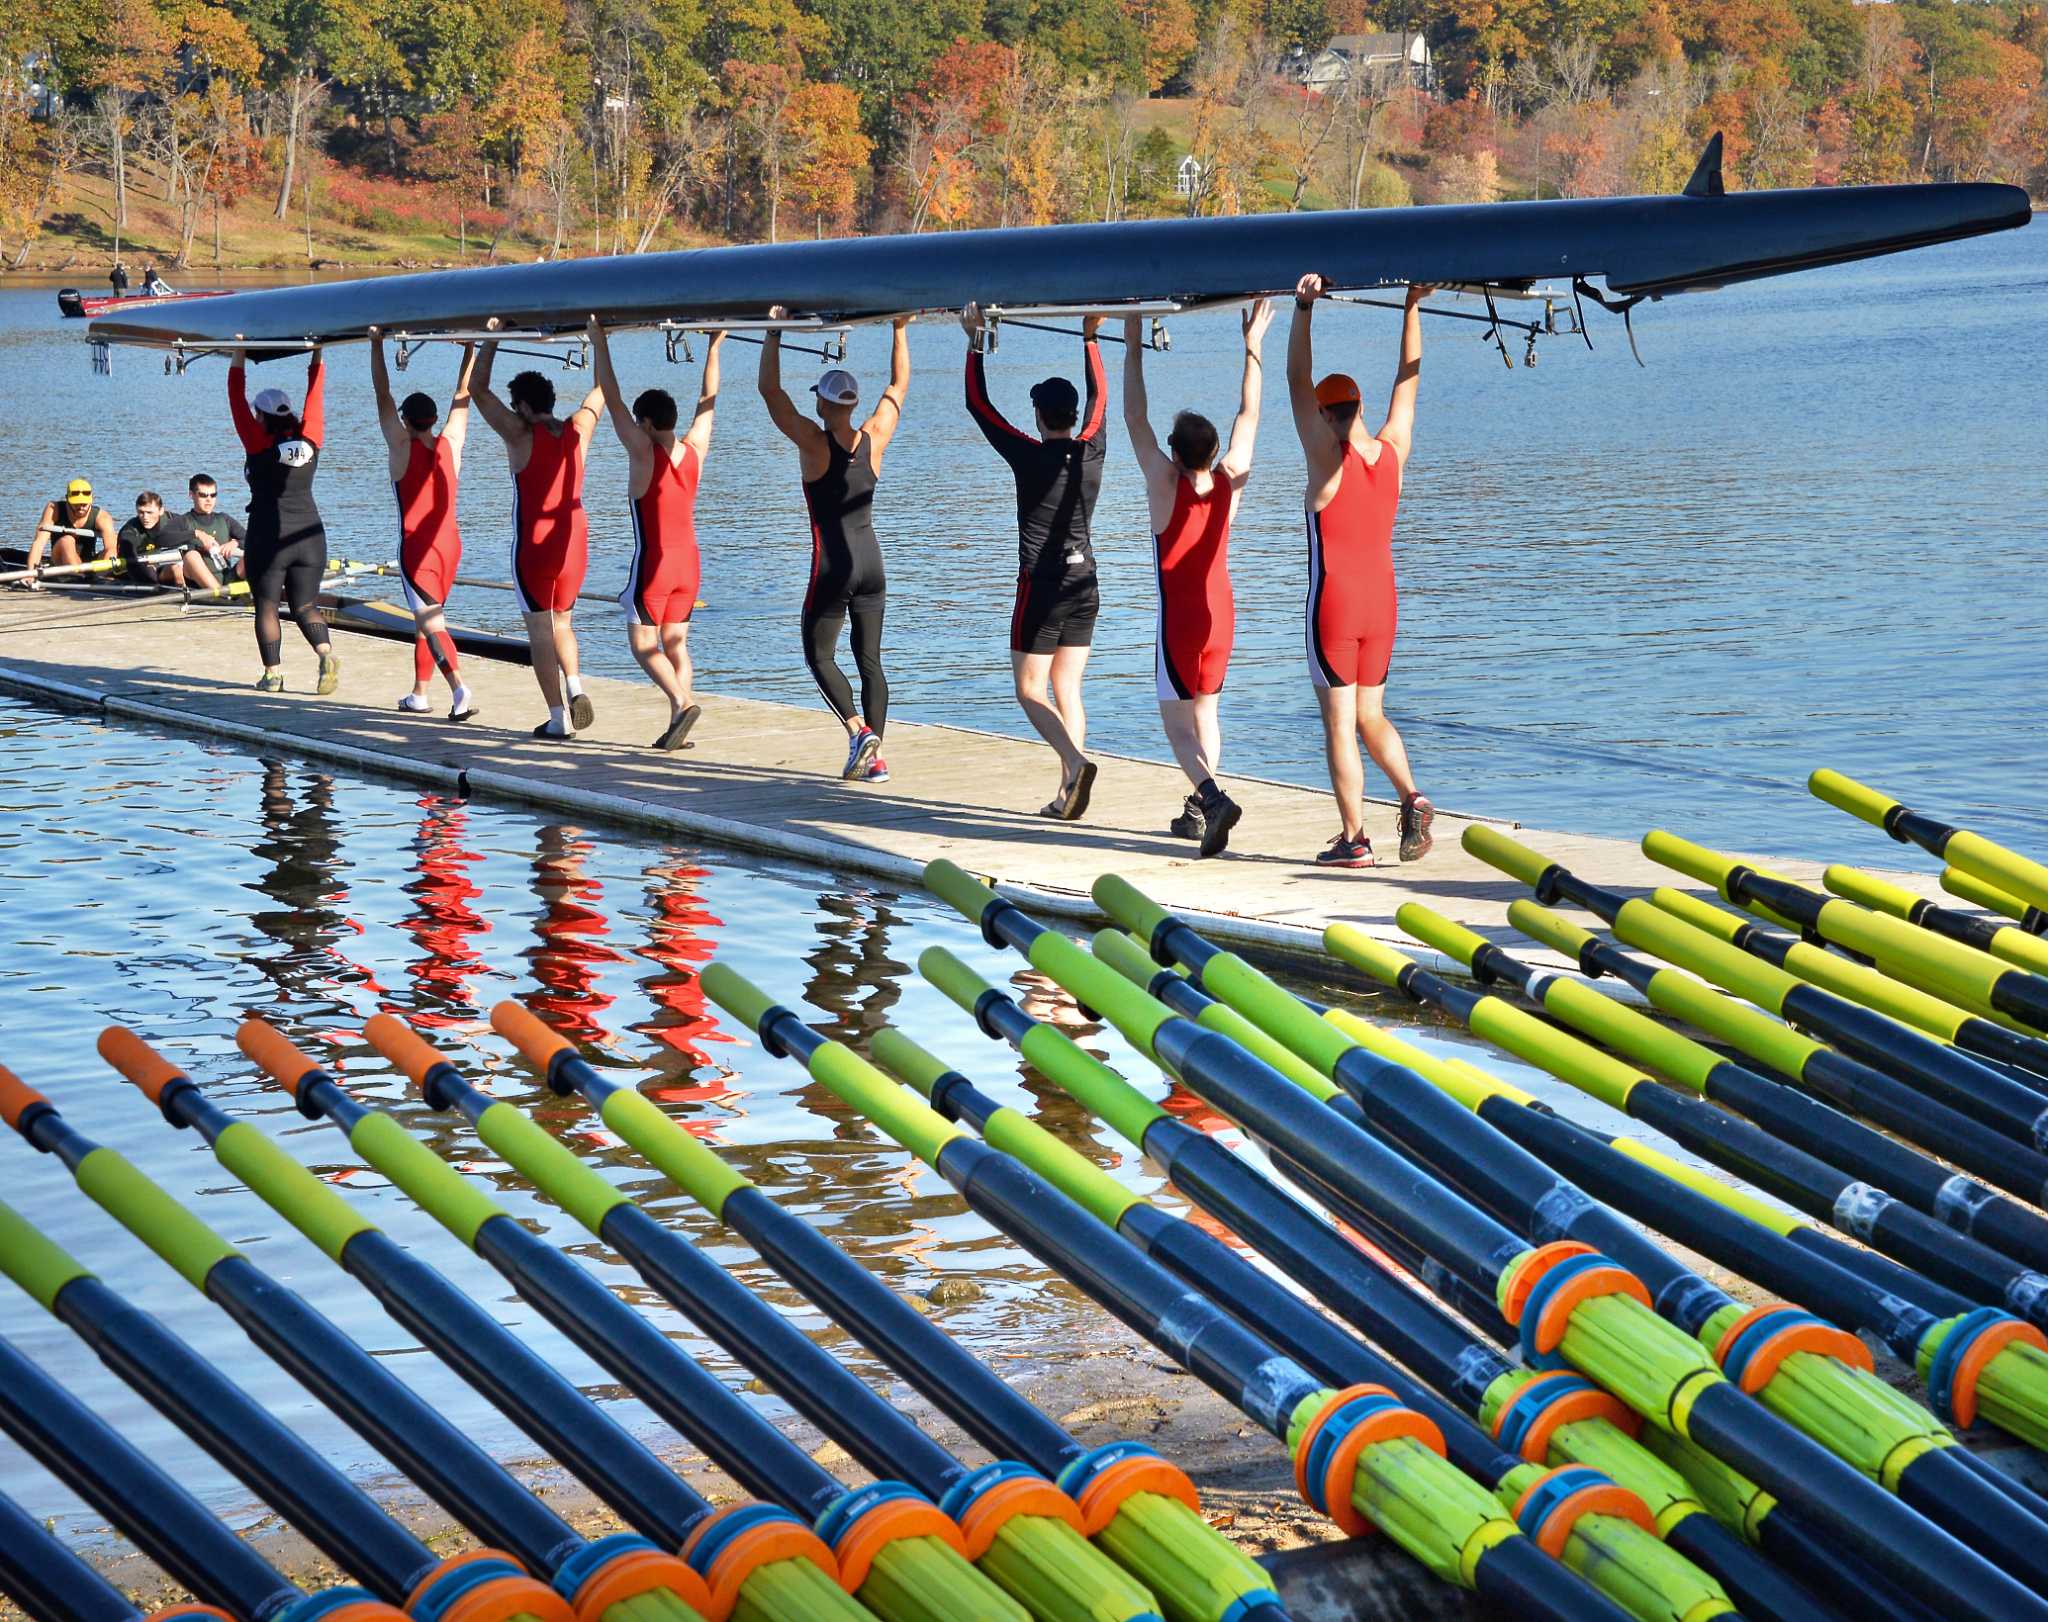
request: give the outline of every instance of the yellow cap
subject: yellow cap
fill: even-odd
[[[93,493],[93,488],[89,480],[81,477],[71,479],[66,488],[66,497],[90,497]]]

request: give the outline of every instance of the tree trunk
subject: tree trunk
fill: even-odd
[[[221,211],[221,200],[217,191],[213,197],[213,260],[216,271],[220,268],[222,260]]]
[[[302,211],[307,262],[312,265],[314,258],[311,199],[311,186],[312,178],[310,172],[305,176],[301,189]]]
[[[109,115],[110,145],[113,159],[115,202],[115,225],[117,232],[125,230],[128,224],[125,166],[125,112],[120,95],[117,91],[113,94]]]
[[[273,216],[281,222],[287,219],[296,178],[297,154],[301,131],[305,76],[300,73],[292,75],[287,92],[285,147],[280,185]]]

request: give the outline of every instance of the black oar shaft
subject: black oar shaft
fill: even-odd
[[[139,1622],[140,1612],[121,1593],[8,1497],[0,1493],[0,1593],[17,1601],[33,1622]]]

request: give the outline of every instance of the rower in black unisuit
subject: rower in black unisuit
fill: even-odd
[[[318,693],[331,694],[338,684],[339,668],[317,600],[327,561],[326,532],[312,492],[324,435],[324,368],[320,349],[312,350],[303,414],[294,414],[285,391],[271,386],[247,400],[245,354],[236,349],[227,380],[233,422],[246,454],[245,469],[251,494],[245,549],[245,570],[254,598],[256,635],[264,669],[258,688],[267,693],[282,692],[280,602],[287,602],[300,631],[319,656]]]

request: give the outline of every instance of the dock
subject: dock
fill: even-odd
[[[1036,913],[1080,923],[1101,921],[1087,893],[1099,874],[1117,872],[1221,941],[1273,958],[1317,953],[1324,926],[1345,920],[1448,973],[1462,968],[1404,937],[1393,920],[1401,904],[1418,901],[1534,957],[1544,957],[1506,925],[1506,906],[1527,890],[1462,852],[1458,839],[1469,818],[1439,806],[1435,850],[1418,864],[1398,864],[1395,806],[1382,800],[1369,807],[1368,830],[1384,865],[1366,870],[1318,870],[1312,858],[1336,829],[1327,791],[1225,774],[1245,813],[1224,856],[1206,861],[1164,829],[1188,789],[1175,765],[1104,754],[1087,818],[1067,824],[1035,815],[1058,784],[1055,757],[1041,742],[949,726],[892,720],[885,751],[892,775],[888,784],[848,784],[835,774],[846,750],[843,730],[826,710],[700,692],[703,714],[687,749],[663,754],[649,745],[668,723],[667,703],[646,680],[586,679],[597,722],[573,743],[532,738],[545,713],[529,669],[474,657],[462,665],[481,714],[460,726],[445,720],[446,688],[436,677],[434,715],[407,715],[394,707],[413,679],[409,644],[337,631],[342,687],[326,699],[312,695],[313,658],[291,625],[285,625],[286,693],[262,696],[246,610],[183,607],[177,598],[97,597],[0,592],[0,690],[404,780],[435,790],[777,856],[917,888],[924,863],[945,856]],[[1680,881],[1626,841],[1491,821],[1597,883],[1631,892]],[[1744,852],[1787,876],[1818,885],[1821,863]],[[585,616],[585,640],[620,635],[615,618],[600,611]],[[1938,894],[1928,871],[1888,875],[1919,894]],[[1645,805],[1643,826],[1681,819],[1682,806]]]

